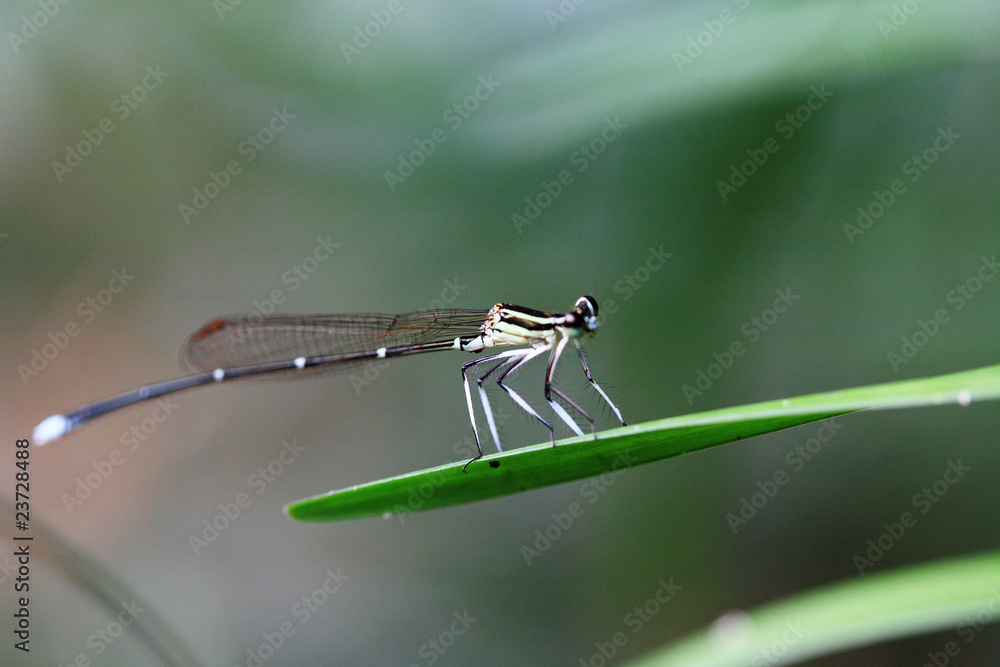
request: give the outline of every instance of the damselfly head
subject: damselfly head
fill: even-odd
[[[588,295],[579,298],[575,304],[573,312],[579,319],[579,328],[586,333],[592,334],[596,331],[599,325],[597,317],[598,313],[598,305],[595,299]]]

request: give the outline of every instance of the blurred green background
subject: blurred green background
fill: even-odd
[[[615,3],[205,2],[193,3],[14,2],[3,5],[0,112],[0,270],[4,290],[2,440],[11,443],[53,412],[178,374],[177,353],[186,336],[215,315],[252,312],[402,312],[441,305],[487,309],[499,300],[559,312],[591,292],[602,305],[603,329],[586,344],[591,369],[631,423],[711,408],[997,364],[998,149],[1000,145],[1000,6],[989,2]],[[465,356],[441,353],[337,378],[215,387],[179,395],[165,420],[152,404],[131,408],[32,453],[32,516],[109,569],[170,624],[204,664],[331,665],[600,665],[602,645],[620,630],[628,637],[609,665],[675,640],[725,614],[859,573],[854,561],[906,511],[917,520],[867,572],[995,548],[998,521],[996,405],[849,415],[820,447],[815,425],[629,471],[610,480],[572,484],[481,504],[379,521],[307,526],[285,519],[281,507],[298,498],[468,456],[470,433],[458,369]],[[156,664],[129,628],[110,644],[96,638],[117,616],[39,559],[33,571],[31,655],[3,646],[4,661],[20,664]],[[1000,630],[988,626],[969,637],[953,631],[863,649],[810,664],[922,664],[953,639],[962,649],[950,664],[985,665],[1000,651]],[[547,434],[497,395],[507,446],[543,441]],[[789,478],[744,525],[726,520],[781,470]],[[191,544],[241,493],[252,501],[207,547]],[[914,500],[959,459],[970,470],[927,507]],[[664,580],[682,587],[669,604],[637,625],[635,615]],[[526,398],[542,406],[540,367],[514,380]],[[567,362],[559,378],[575,397],[584,395],[583,375]],[[605,428],[616,423],[592,391],[584,402]],[[5,495],[13,496],[13,444],[3,447]],[[12,609],[11,557],[4,552],[4,616]],[[285,622],[294,630],[269,657],[266,645]],[[78,488],[113,459],[120,462],[92,489]],[[568,528],[554,529],[573,502],[584,509]],[[557,537],[536,557],[524,556],[546,532]],[[770,312],[780,291],[794,296],[784,313]],[[341,580],[334,593],[317,595],[331,571]],[[302,598],[324,601],[303,620]],[[716,376],[692,396],[700,372]]]

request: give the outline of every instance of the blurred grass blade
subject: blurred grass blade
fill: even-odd
[[[943,660],[948,661],[947,642],[954,642],[959,651],[986,623],[1000,621],[1000,553],[990,553],[907,568],[882,574],[874,574],[801,594],[747,613],[731,612],[698,635],[629,663],[630,667],[657,667],[680,665],[687,667],[724,667],[740,665],[788,664],[861,646],[902,637],[949,629],[955,629],[957,634],[941,639],[940,646]]]
[[[90,556],[36,514],[31,524],[32,542],[13,542],[9,548],[12,554],[16,547],[28,544],[33,564],[51,568],[52,572],[44,571],[47,576],[54,573],[82,591],[88,598],[99,605],[100,613],[89,617],[87,622],[95,622],[98,618],[110,620],[114,624],[128,602],[143,613],[138,614],[126,625],[129,631],[157,663],[170,667],[196,667],[202,663],[179,631],[175,630],[158,608],[155,597],[146,597],[136,588],[129,585],[122,574],[104,565],[100,559]],[[6,516],[14,516],[16,506],[5,498],[0,498],[0,507]],[[89,648],[101,646],[107,649],[118,635],[110,637],[110,629],[104,637],[108,643],[88,643]],[[29,664],[30,660],[22,659],[7,664]],[[103,664],[88,660],[86,664]],[[4,555],[4,559],[15,560],[10,556]],[[63,584],[58,577],[54,583]],[[97,635],[91,635],[92,641],[97,639]],[[42,664],[41,660],[30,664]],[[95,650],[95,657],[101,653]]]
[[[462,471],[464,461],[406,474],[293,502],[285,508],[289,516],[297,520],[332,521],[430,509],[482,500],[603,474],[859,410],[929,406],[1000,398],[1000,365],[946,375],[835,391],[675,417],[597,433],[597,439],[590,436],[565,439],[553,448],[549,442],[485,457]]]
[[[953,63],[991,61],[996,57],[998,16],[995,3],[923,2],[904,30],[881,28],[894,12],[891,3],[879,1],[843,2],[839,0],[821,0],[805,3],[733,2],[730,24],[716,23],[722,31],[702,48],[689,46],[719,13],[709,17],[707,8],[695,2],[660,7],[658,11],[559,30],[551,39],[494,64],[489,72],[517,95],[497,95],[487,112],[471,126],[489,143],[490,155],[503,155],[520,162],[565,150],[601,129],[602,119],[618,117],[630,128],[755,100],[806,95],[810,87],[826,84],[838,92],[858,78],[887,76],[916,66],[945,67]],[[972,26],[979,26],[976,39],[968,38]]]

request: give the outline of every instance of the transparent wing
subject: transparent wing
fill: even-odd
[[[218,318],[209,322],[189,337],[182,351],[182,363],[195,372],[292,360],[301,357],[344,357],[343,363],[329,363],[308,369],[277,372],[266,377],[339,372],[367,362],[371,359],[351,360],[352,356],[384,347],[388,349],[413,348],[412,353],[423,351],[420,347],[452,340],[457,337],[473,337],[479,334],[489,311],[477,310],[438,310],[408,313],[399,315],[367,314],[244,316]]]

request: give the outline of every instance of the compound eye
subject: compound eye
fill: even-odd
[[[575,305],[575,310],[579,311],[585,318],[597,317],[598,311],[598,305],[595,299],[588,295],[579,298]]]

